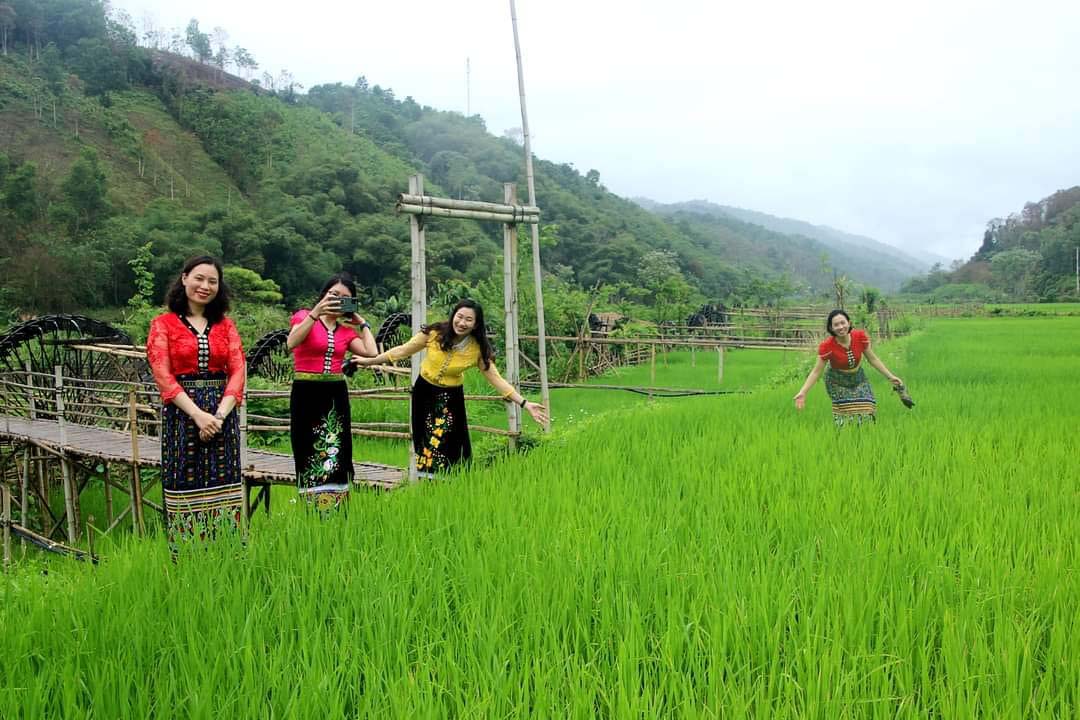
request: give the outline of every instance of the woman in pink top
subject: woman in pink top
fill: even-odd
[[[342,370],[346,351],[365,357],[373,357],[378,351],[368,323],[354,311],[342,312],[343,303],[355,304],[356,286],[349,274],[341,273],[330,278],[324,286],[314,307],[300,310],[293,315],[286,345],[294,354],[294,377],[290,400],[290,432],[299,494],[319,509],[335,508],[346,498],[353,475],[351,428],[348,389]]]

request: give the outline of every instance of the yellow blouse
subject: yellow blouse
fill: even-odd
[[[470,336],[460,345],[454,346],[448,351],[444,351],[440,345],[438,333],[433,331],[429,333],[418,333],[405,343],[386,351],[386,357],[391,363],[411,356],[426,349],[426,355],[421,364],[420,375],[428,382],[439,387],[460,387],[463,383],[463,374],[467,369],[475,367],[481,371],[492,386],[506,399],[514,393],[514,389],[500,374],[493,362],[486,370],[482,362],[479,344]]]

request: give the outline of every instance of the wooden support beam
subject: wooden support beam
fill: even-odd
[[[426,242],[423,219],[416,215],[410,215],[411,263],[412,323],[413,334],[419,333],[426,322],[427,305],[426,266]],[[409,177],[409,195],[423,196],[423,174],[417,174]],[[410,384],[414,386],[419,375],[423,352],[414,355],[411,359]],[[408,468],[410,482],[416,482],[418,478],[415,452],[410,446]],[[409,394],[410,418],[412,415],[412,395]]]
[[[504,313],[505,347],[507,381],[516,388],[520,380],[518,352],[518,334],[517,330],[518,310],[517,284],[518,286],[517,229],[515,224],[508,222],[503,225],[504,255]],[[508,427],[512,433],[520,433],[521,425],[520,406],[512,402],[506,404]],[[504,203],[515,204],[517,199],[515,183],[504,183]],[[512,435],[509,440],[510,451],[516,450],[516,441]]]
[[[128,419],[130,428],[132,452],[131,481],[131,489],[130,494],[132,511],[133,531],[140,537],[145,534],[145,522],[143,512],[142,485],[141,480],[139,448],[138,444],[137,405],[135,392],[133,388],[129,394],[129,408]]]

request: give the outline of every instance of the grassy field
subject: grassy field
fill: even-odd
[[[463,475],[390,494],[354,494],[348,514],[320,521],[287,508],[253,527],[247,547],[222,541],[173,566],[163,543],[120,539],[101,566],[54,565],[47,576],[28,564],[0,581],[0,717],[448,717],[1033,717],[1062,718],[1080,715],[1080,533],[1076,441],[1080,320],[1073,318],[993,318],[934,322],[922,335],[879,348],[887,363],[906,381],[919,405],[908,412],[873,373],[880,404],[876,426],[835,431],[820,384],[800,414],[791,405],[805,358],[761,357],[755,394],[649,401],[623,393],[568,430],[526,455]],[[658,385],[675,383],[681,361],[671,357],[667,376],[658,367]],[[724,378],[738,384],[739,353],[731,354]]]

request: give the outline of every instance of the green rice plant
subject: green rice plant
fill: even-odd
[[[226,538],[173,565],[164,542],[121,539],[101,566],[20,567],[0,580],[0,718],[174,716],[204,718],[470,717],[1063,718],[1080,714],[1080,532],[1080,483],[1076,469],[1080,335],[1077,318],[934,321],[920,336],[878,348],[919,402],[914,410],[905,409],[873,372],[879,407],[877,424],[836,430],[820,385],[799,414],[790,401],[802,378],[749,395],[691,398],[612,407],[522,457],[390,493],[355,493],[346,512],[324,519],[280,503],[270,521],[254,524],[246,544]]]

